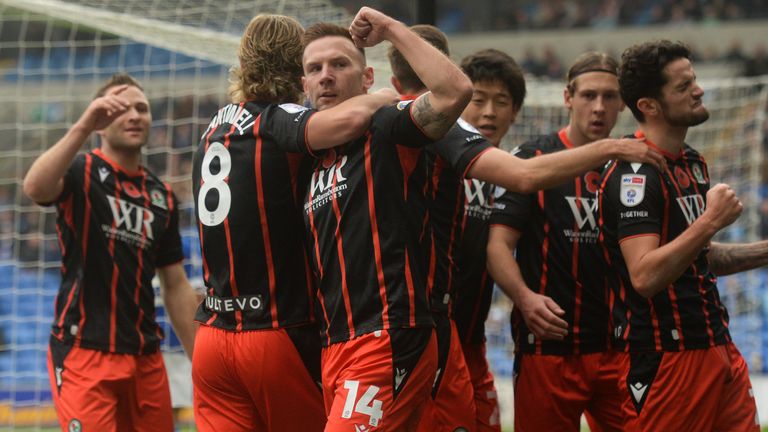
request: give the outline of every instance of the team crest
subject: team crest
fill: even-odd
[[[82,432],[82,426],[81,422],[77,419],[72,419],[68,424],[67,428],[68,432]]]
[[[644,197],[646,181],[646,176],[638,174],[626,174],[621,176],[621,185],[619,194],[621,203],[627,207],[633,207],[638,205],[643,201]]]
[[[701,184],[705,184],[706,183],[706,179],[704,177],[701,166],[698,164],[694,163],[692,166],[691,170],[693,175],[697,182]]]
[[[151,201],[154,206],[162,208],[167,210],[167,205],[165,195],[161,190],[157,189],[153,189],[150,194]]]
[[[399,102],[398,102],[396,106],[398,110],[403,110],[413,101],[411,100],[404,100]]]

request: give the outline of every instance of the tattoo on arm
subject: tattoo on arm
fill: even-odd
[[[745,271],[768,265],[768,241],[762,241],[758,242],[745,244],[726,244],[713,242],[707,256],[711,271],[719,276]]]
[[[412,114],[415,121],[421,128],[428,137],[436,139],[443,136],[453,125],[455,121],[450,119],[447,115],[442,112],[435,110],[431,105],[428,94],[424,94],[415,101],[412,110]]]

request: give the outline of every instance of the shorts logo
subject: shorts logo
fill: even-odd
[[[644,197],[646,182],[646,176],[639,174],[626,174],[621,176],[621,182],[619,195],[620,201],[625,207],[633,207],[638,205],[643,201]]]
[[[403,381],[403,380],[407,374],[408,373],[406,369],[402,368],[396,368],[395,381],[395,390],[399,389]]]
[[[81,422],[77,419],[72,419],[68,424],[67,428],[68,432],[82,432],[82,426]]]
[[[636,403],[640,404],[646,391],[648,387],[648,384],[642,384],[641,382],[637,382],[629,386],[633,397]]]

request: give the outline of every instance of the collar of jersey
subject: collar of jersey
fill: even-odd
[[[682,149],[676,154],[670,152],[661,148],[644,135],[644,134],[641,130],[637,130],[633,135],[637,138],[644,138],[647,145],[655,149],[661,153],[666,157],[672,160],[677,160],[681,158],[683,154],[683,150]]]
[[[97,148],[93,150],[94,155],[95,154],[106,162],[115,170],[123,173],[131,177],[136,177],[144,175],[144,170],[140,165],[138,171],[129,171],[122,167],[114,161],[109,158],[102,152],[100,148]]]
[[[571,149],[573,148],[573,145],[569,139],[567,135],[567,128],[565,127],[558,132],[558,135],[563,144],[564,144],[566,148]]]

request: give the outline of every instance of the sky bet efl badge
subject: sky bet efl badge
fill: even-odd
[[[623,205],[627,207],[632,207],[636,206],[642,202],[644,197],[646,181],[646,176],[638,174],[626,174],[621,176],[620,200]]]

